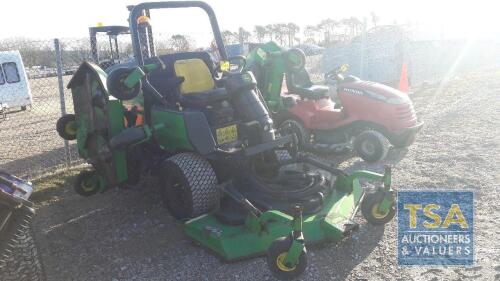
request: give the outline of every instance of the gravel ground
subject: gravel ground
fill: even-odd
[[[309,249],[309,266],[302,280],[500,280],[500,232],[496,199],[500,196],[499,179],[500,129],[500,98],[500,72],[496,70],[456,78],[443,85],[424,85],[413,90],[412,97],[419,115],[426,124],[415,143],[408,151],[392,150],[384,163],[368,165],[355,157],[339,157],[330,160],[337,162],[343,161],[341,167],[350,170],[364,168],[381,171],[387,162],[393,165],[393,182],[396,189],[422,190],[427,189],[470,189],[476,191],[475,230],[476,265],[469,267],[398,267],[396,259],[396,222],[392,221],[384,228],[367,225],[362,218],[357,218],[361,224],[360,231],[338,245],[327,244]],[[78,171],[74,170],[36,181],[35,185],[38,190],[32,197],[36,203],[38,214],[34,221],[34,228],[48,280],[273,280],[263,257],[232,263],[226,263],[194,244],[184,236],[179,225],[162,206],[157,187],[139,188],[123,191],[111,190],[106,193],[88,198],[77,196],[69,185]]]

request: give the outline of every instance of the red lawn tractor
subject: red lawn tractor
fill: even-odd
[[[305,54],[299,49],[284,50],[272,41],[255,47],[248,56],[246,68],[252,71],[257,79],[259,88],[278,125],[278,129],[281,133],[297,135],[297,148],[320,154],[327,154],[352,148],[365,162],[374,162],[384,159],[391,143],[396,148],[403,148],[412,144],[423,123],[418,121],[412,103],[407,94],[382,84],[362,80],[357,77],[344,74],[348,67],[344,65],[326,74],[325,78],[336,82],[336,103],[330,96],[328,86],[313,84],[305,67]],[[283,91],[283,81],[285,77],[287,91]]]

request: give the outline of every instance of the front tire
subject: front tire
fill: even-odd
[[[378,210],[379,204],[383,201],[385,194],[379,191],[371,194],[366,194],[364,199],[361,205],[361,211],[364,217],[370,224],[375,225],[382,225],[387,223],[392,220],[396,213],[394,201],[391,204],[390,208],[386,212],[382,213]]]
[[[389,148],[389,143],[386,137],[379,132],[372,130],[366,130],[357,136],[354,141],[354,149],[359,156],[366,162],[371,163],[379,161],[385,158],[388,152]]]
[[[162,180],[163,188],[162,193],[163,199],[167,207],[173,216],[178,219],[187,219],[196,217],[209,212],[217,206],[219,199],[217,187],[217,178],[215,172],[208,161],[197,154],[193,153],[180,153],[167,159],[164,163],[162,169]]]
[[[76,192],[80,195],[88,197],[89,196],[96,194],[100,189],[99,181],[99,177],[95,171],[83,171],[77,176],[74,184],[74,188]]]
[[[58,120],[56,124],[56,129],[58,133],[63,139],[68,140],[72,140],[76,139],[77,129],[76,118],[74,114],[67,114],[58,119]]]
[[[300,254],[297,264],[294,266],[289,266],[284,263],[285,258],[290,247],[293,242],[291,236],[277,238],[277,239],[272,242],[267,251],[267,263],[271,271],[275,277],[281,280],[290,280],[296,278],[302,274],[306,270],[308,262],[307,257],[307,252],[305,247]]]

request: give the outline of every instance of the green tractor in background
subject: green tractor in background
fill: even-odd
[[[57,125],[58,133],[67,140],[76,139],[79,155],[93,166],[93,170],[82,172],[76,180],[75,189],[78,194],[88,196],[112,187],[124,187],[138,183],[143,174],[150,173],[158,177],[162,195],[167,208],[175,218],[184,220],[184,230],[187,236],[227,260],[235,260],[266,254],[269,268],[278,278],[287,279],[300,275],[307,267],[306,244],[327,241],[339,241],[358,227],[352,220],[359,208],[372,224],[384,224],[391,220],[395,212],[390,167],[382,174],[365,171],[359,171],[349,174],[298,152],[292,158],[286,150],[293,148],[294,136],[280,136],[275,133],[274,125],[252,73],[244,70],[245,57],[228,58],[214,12],[206,3],[196,1],[139,3],[131,9],[129,20],[134,53],[135,64],[115,65],[109,76],[94,63],[84,62],[67,85],[72,91],[75,114],[61,117]],[[215,63],[207,52],[188,52],[155,56],[151,41],[149,11],[155,9],[186,8],[202,8],[208,15],[221,60]],[[360,178],[377,183],[378,187],[369,194],[360,184]],[[125,103],[137,100],[144,109],[140,112],[129,111]],[[237,70],[231,72],[229,61],[237,62]],[[137,115],[143,115],[140,123]]]
[[[124,59],[120,57],[120,51],[118,37],[130,37],[129,27],[125,26],[119,26],[115,25],[111,26],[105,26],[101,24],[103,23],[98,23],[97,26],[89,27],[89,35],[91,52],[92,60],[101,67],[104,71],[109,67],[118,63]],[[102,34],[107,35],[108,38],[109,48],[106,49],[98,45],[98,34]],[[104,53],[104,57],[100,57],[100,53]]]

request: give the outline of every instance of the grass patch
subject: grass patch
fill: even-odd
[[[83,170],[87,168],[84,166],[80,166],[74,168],[58,171],[52,174],[47,175],[43,177],[33,180],[34,191],[30,199],[35,203],[39,203],[51,200],[60,196],[67,189],[72,187],[75,177]]]

